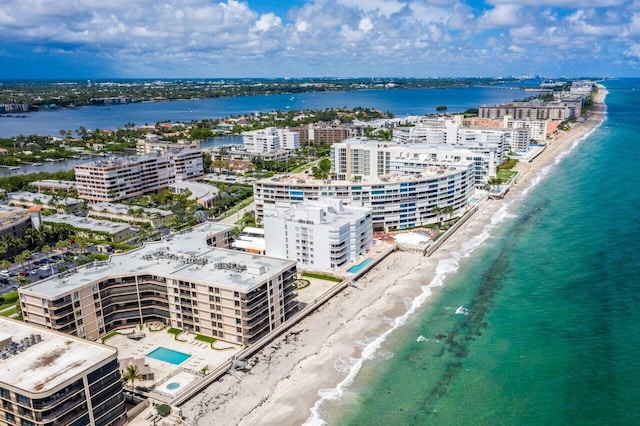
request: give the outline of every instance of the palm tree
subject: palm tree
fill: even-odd
[[[122,379],[124,383],[131,383],[132,403],[133,401],[134,384],[136,380],[140,380],[143,376],[140,374],[138,366],[131,364],[126,367],[126,368],[122,374]]]

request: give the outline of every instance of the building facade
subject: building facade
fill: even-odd
[[[80,198],[93,202],[112,202],[130,198],[149,192],[167,188],[172,182],[199,178],[204,174],[203,169],[202,152],[195,150],[185,150],[165,155],[150,154],[139,156],[125,157],[99,161],[75,166],[76,188]]]
[[[414,174],[396,174],[381,175],[372,180],[327,180],[315,179],[303,174],[297,175],[279,176],[254,182],[254,196],[256,212],[256,218],[260,221],[273,212],[304,201],[317,201],[324,197],[343,199],[348,205],[372,208],[372,225],[374,230],[394,230],[430,224],[439,222],[438,211],[447,210],[452,217],[465,212],[474,193],[474,163],[461,161],[456,163],[442,163],[423,168]]]
[[[3,371],[0,381],[0,423],[6,425],[39,426],[71,425],[76,426],[86,425],[99,426],[124,425],[126,421],[122,384],[116,349],[0,316],[0,365]]]
[[[335,269],[356,260],[367,252],[373,246],[372,231],[372,208],[344,206],[341,199],[323,199],[316,202],[305,202],[294,205],[290,208],[280,212],[275,212],[264,217],[265,249],[269,256],[282,257],[296,261],[301,268],[318,270]]]
[[[75,273],[58,275],[21,288],[19,292],[24,321],[93,340],[119,328],[154,321],[234,343],[251,344],[292,317],[298,309],[297,296],[295,289],[296,267],[295,262],[208,246],[207,242],[227,247],[233,228],[210,223],[206,223],[159,242],[149,243],[134,251],[112,256],[108,263],[81,268]]]

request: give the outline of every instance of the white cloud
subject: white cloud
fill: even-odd
[[[479,26],[486,29],[504,27],[514,27],[520,23],[519,11],[521,6],[512,4],[499,4],[492,9],[485,12],[480,17],[478,21]]]
[[[628,57],[635,58],[640,58],[640,44],[634,44],[630,46],[624,51],[624,55]]]

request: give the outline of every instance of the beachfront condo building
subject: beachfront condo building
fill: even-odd
[[[0,316],[0,365],[2,372],[0,379],[0,424],[28,426],[85,425],[101,426],[122,425],[126,423],[123,390],[116,349],[30,324],[6,318]]]
[[[475,163],[461,159],[455,162],[435,162],[412,174],[395,173],[381,174],[372,178],[355,178],[351,180],[316,179],[304,174],[294,174],[263,179],[254,182],[254,194],[256,217],[260,222],[270,213],[304,201],[316,201],[326,197],[342,199],[348,205],[372,208],[372,225],[374,230],[395,230],[435,223],[439,221],[438,212],[447,211],[452,217],[465,212],[474,194]]]
[[[295,204],[286,210],[273,212],[264,218],[264,226],[265,246],[267,255],[295,260],[300,268],[315,270],[337,269],[349,262],[355,261],[372,247],[372,208],[345,206],[342,199],[322,199],[317,201]]]
[[[358,139],[349,139],[342,143],[332,145],[331,150],[332,173],[340,180],[375,180],[379,175],[392,174],[400,174],[407,175],[418,174],[424,169],[431,166],[438,166],[443,163],[472,162],[474,166],[474,186],[481,188],[487,184],[489,177],[495,176],[499,156],[494,146],[485,146],[481,152],[448,144],[438,144],[434,145],[426,144],[397,145],[370,140]]]
[[[203,176],[203,164],[201,151],[195,150],[183,150],[164,155],[155,154],[127,157],[123,157],[96,161],[75,166],[76,188],[80,198],[93,202],[112,202],[130,198],[149,192],[167,188],[172,182],[195,179]]]
[[[298,309],[297,294],[295,290],[296,262],[220,248],[228,247],[233,228],[213,223],[205,223],[159,242],[147,243],[142,247],[127,253],[112,255],[108,262],[93,264],[51,277],[18,289],[24,320],[29,323],[92,340],[97,339],[116,329],[149,322],[160,322],[173,327],[235,343],[251,344],[292,317]]]
[[[514,102],[491,106],[482,105],[479,109],[478,117],[483,118],[503,119],[507,115],[517,120],[524,119],[546,120],[548,119],[562,121],[574,117],[580,117],[581,113],[582,100],[577,101],[557,102],[543,102],[539,100],[535,100],[530,102]]]
[[[427,145],[435,147],[445,145],[466,149],[482,156],[486,165],[487,176],[492,176],[494,172],[492,164],[499,165],[506,159],[505,155],[509,148],[508,141],[508,134],[509,130],[496,128],[478,127],[468,127],[462,126],[460,120],[448,120],[434,120],[419,123],[411,127],[398,127],[393,129],[393,142],[397,145]]]

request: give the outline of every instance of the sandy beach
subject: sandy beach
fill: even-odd
[[[604,109],[602,102],[606,93],[602,87],[592,112],[584,122],[578,123],[568,132],[563,132],[548,144],[545,150],[531,163],[520,163],[515,167],[522,173],[503,201],[489,201],[429,258],[405,252],[394,252],[358,281],[363,290],[349,287],[274,341],[250,360],[251,369],[237,377],[227,374],[182,406],[182,413],[190,425],[301,425],[310,417],[311,409],[319,398],[318,391],[335,388],[347,375],[336,368],[349,358],[360,359],[365,345],[392,327],[392,320],[406,313],[408,309],[407,300],[413,300],[424,292],[422,287],[432,282],[444,260],[459,258],[470,240],[486,231],[495,213],[507,202],[521,195],[541,169],[554,163],[558,155],[587,134],[602,120]]]

